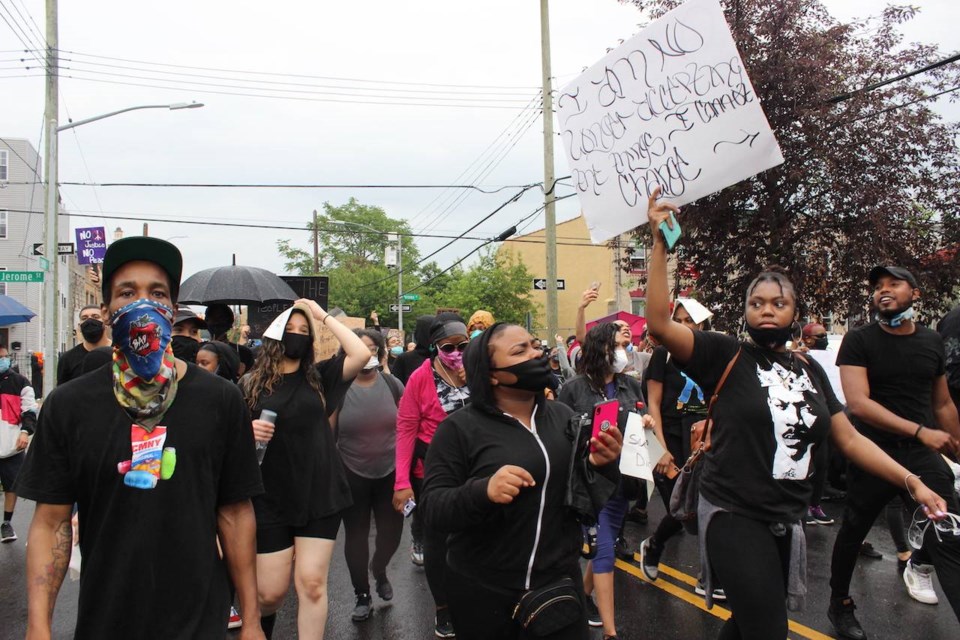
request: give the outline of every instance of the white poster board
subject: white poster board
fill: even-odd
[[[743,64],[717,0],[688,0],[611,52],[560,91],[557,100],[558,121],[572,176],[593,243],[600,243],[647,222],[647,197],[659,185],[663,196],[678,205],[689,203],[782,163],[783,158]]]
[[[622,474],[650,481],[648,485],[648,494],[653,488],[653,470],[659,460],[663,455],[665,450],[655,436],[652,430],[648,432],[643,426],[642,417],[634,412],[630,412],[625,429],[620,461],[620,470]]]

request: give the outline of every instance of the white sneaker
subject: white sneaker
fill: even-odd
[[[938,604],[938,597],[933,587],[933,583],[932,579],[934,568],[932,565],[925,565],[917,564],[909,560],[903,573],[903,579],[909,594],[912,598],[922,603],[934,605]]]

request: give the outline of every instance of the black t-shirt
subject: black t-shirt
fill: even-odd
[[[59,385],[78,377],[83,374],[83,362],[89,351],[84,347],[83,342],[79,344],[59,355],[57,370],[57,384]]]
[[[931,329],[916,324],[914,333],[907,335],[895,335],[883,330],[877,322],[849,331],[844,338],[837,357],[837,366],[866,367],[871,399],[902,418],[931,427],[936,426],[932,409],[932,397],[935,379],[945,373],[945,360],[942,337]],[[854,417],[853,422],[864,435],[879,444],[887,444],[912,439],[870,425]]]
[[[766,522],[795,522],[805,513],[812,491],[815,451],[828,434],[831,416],[842,411],[822,368],[813,360],[805,362],[795,355],[779,354],[744,343],[740,356],[721,390],[713,411],[712,447],[705,457],[700,492],[714,505],[735,513]],[[683,369],[703,384],[705,395],[711,395],[725,369],[741,345],[735,338],[712,332],[698,331],[694,333],[694,352],[689,362],[683,364]]]
[[[79,506],[80,544],[83,560],[75,638],[205,639],[223,636],[230,597],[226,567],[217,554],[217,507],[248,499],[262,491],[248,411],[236,386],[191,364],[178,386],[177,395],[161,423],[168,429],[164,447],[175,447],[177,460],[173,476],[149,490],[127,487],[116,465],[131,458],[131,420],[113,396],[111,367],[106,365],[56,388],[43,404],[36,433],[17,481],[17,494],[41,503]]]
[[[659,382],[663,385],[660,413],[665,427],[679,427],[681,417],[685,414],[706,414],[705,396],[702,389],[696,382],[677,367],[664,346],[658,346],[653,353],[645,373],[647,381],[651,380]]]
[[[960,306],[957,306],[942,319],[938,325],[937,329],[944,341],[944,349],[946,358],[945,367],[948,385],[955,398],[960,394]]]
[[[302,526],[310,521],[338,513],[352,504],[352,498],[344,468],[337,450],[328,416],[340,406],[352,380],[342,380],[345,356],[341,355],[318,364],[324,394],[323,398],[312,388],[302,371],[285,374],[282,381],[269,396],[261,397],[251,413],[257,418],[263,408],[277,412],[274,435],[268,446],[261,465],[265,494],[254,500],[259,524],[264,524],[264,515],[268,513],[271,520],[279,515],[279,523],[291,526]]]

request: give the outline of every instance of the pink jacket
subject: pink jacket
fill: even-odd
[[[415,445],[418,438],[429,445],[438,425],[448,416],[440,404],[435,384],[432,360],[428,359],[410,375],[399,404],[397,419],[396,465],[395,490],[411,489],[410,477]],[[419,478],[423,478],[423,465],[419,460],[413,474]]]

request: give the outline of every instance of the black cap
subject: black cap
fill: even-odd
[[[172,301],[177,301],[182,271],[182,257],[178,248],[169,242],[158,238],[143,236],[130,236],[115,241],[107,248],[102,266],[102,274],[101,285],[104,300],[110,299],[111,278],[117,269],[128,262],[137,261],[146,261],[155,263],[169,275]]]
[[[904,268],[895,266],[876,266],[869,272],[868,281],[871,286],[874,286],[879,279],[884,275],[888,275],[901,280],[908,282],[912,288],[918,288],[917,281],[911,272]]]
[[[182,307],[184,308],[178,308],[173,324],[175,326],[186,321],[193,321],[201,329],[207,329],[207,324],[205,320],[196,315],[192,310]]]

